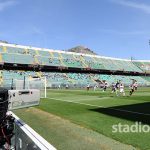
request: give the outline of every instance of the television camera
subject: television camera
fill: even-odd
[[[31,90],[9,90],[1,88],[0,89],[0,150],[7,150],[11,149],[11,140],[15,134],[14,127],[14,122],[15,120],[14,117],[7,111],[17,109],[39,105],[40,99],[40,91],[35,89]]]

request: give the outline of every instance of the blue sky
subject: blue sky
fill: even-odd
[[[0,0],[0,39],[13,43],[38,47],[42,47],[54,49],[67,49],[78,45],[82,45],[87,47],[93,50],[97,53],[101,55],[114,57],[127,58],[133,57],[136,59],[150,59],[150,48],[149,44],[150,34],[150,0]]]

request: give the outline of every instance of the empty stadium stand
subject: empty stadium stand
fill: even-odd
[[[42,72],[24,71],[4,70],[0,70],[0,76],[1,74],[0,81],[0,85],[4,87],[11,87],[12,82],[12,78],[13,80],[14,84],[16,79],[19,80],[23,80],[25,76],[26,80],[27,79],[31,77],[39,77],[46,76],[47,78],[47,87],[51,88],[52,87],[56,88],[60,85],[63,87],[65,87],[65,85],[69,85],[71,87],[86,87],[88,83],[91,87],[97,85],[96,79],[97,80],[106,80],[110,86],[113,82],[116,82],[120,80],[127,86],[129,86],[132,82],[132,80],[136,80],[137,81],[139,86],[150,86],[150,77],[131,76],[113,75],[95,74],[90,74],[72,73],[62,73],[52,72],[54,73],[48,72]]]
[[[144,72],[146,73],[150,73],[150,61],[140,60],[136,60],[132,61],[134,65],[135,65],[139,68]]]
[[[135,64],[131,60],[112,58],[108,57],[104,57],[96,55],[91,55],[78,53],[62,51],[44,49],[22,46],[10,44],[1,43],[0,46],[0,61],[4,63],[5,64],[9,63],[12,64],[30,64],[35,65],[33,64],[44,66],[50,66],[54,67],[55,66],[60,67],[73,68],[88,69],[95,70],[93,69],[100,70],[118,71],[127,72],[135,72],[142,73],[143,71],[142,65],[139,62]],[[146,61],[142,63],[146,64]]]
[[[109,84],[118,80],[123,81],[126,85],[130,84],[132,79],[136,79],[141,86],[145,85],[149,85],[150,79],[149,74],[150,76],[150,61],[133,60],[121,59],[106,57],[95,55],[83,54],[79,53],[56,50],[37,48],[4,43],[0,43],[0,65],[1,69],[0,74],[0,84],[4,86],[8,86],[12,83],[12,79],[23,79],[24,77],[35,76],[47,76],[48,82],[49,87],[54,85],[57,86],[61,84],[65,85],[66,84],[82,86],[89,84],[93,86],[97,83],[94,81],[98,79],[101,80],[107,80]]]

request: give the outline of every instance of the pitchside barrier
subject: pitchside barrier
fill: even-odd
[[[7,110],[11,110],[23,108],[34,106],[39,104],[40,100],[40,91],[36,89],[28,90],[9,90],[2,88],[0,90],[0,130],[1,128],[0,135],[0,150],[2,149],[21,150],[56,150],[55,148],[44,139],[37,133],[35,131],[22,121],[13,113]]]
[[[17,117],[13,112],[9,112],[9,114],[13,114],[12,115],[15,119],[15,135],[11,142],[12,142],[12,147],[11,145],[12,149],[14,146],[16,150],[34,150],[32,149],[37,150],[56,150],[56,148],[49,143],[42,137],[30,127]]]

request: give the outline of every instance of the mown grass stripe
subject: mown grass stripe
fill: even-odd
[[[148,116],[150,116],[150,114],[138,112],[131,111],[122,109],[119,109],[107,107],[96,105],[85,103],[76,102],[68,100],[65,100],[53,98],[47,98],[45,99],[50,99],[58,101],[68,102],[69,103],[73,103],[81,105],[85,105],[93,107],[103,108],[117,111],[129,113],[134,114]]]

